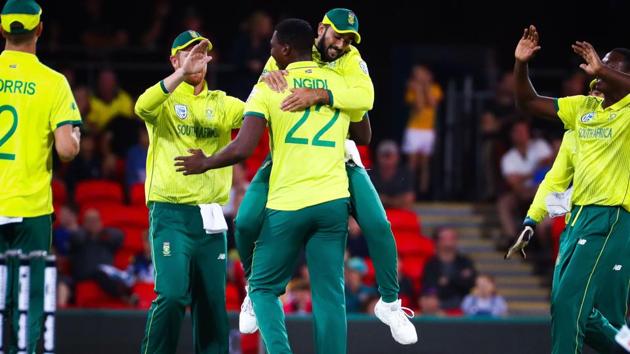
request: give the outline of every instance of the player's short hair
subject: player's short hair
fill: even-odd
[[[313,30],[309,23],[301,19],[293,18],[292,18],[281,21],[276,27],[276,37],[279,42],[290,46],[294,50],[301,54],[307,54],[311,52],[314,38]]]
[[[36,35],[37,27],[32,30],[20,33],[9,33],[3,30],[2,29],[2,33],[5,39],[10,43],[14,45],[21,45],[29,42],[33,40]],[[16,26],[15,30],[16,29],[24,28],[22,24],[18,22],[13,22],[11,25],[12,31]]]
[[[624,65],[626,70],[630,70],[630,49],[626,48],[618,47],[620,48],[615,48],[610,51],[621,55],[624,57]]]

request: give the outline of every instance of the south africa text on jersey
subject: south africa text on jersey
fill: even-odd
[[[214,129],[209,127],[205,127],[194,125],[187,125],[179,124],[176,128],[179,134],[185,136],[194,136],[198,138],[214,138],[219,136],[219,133]]]

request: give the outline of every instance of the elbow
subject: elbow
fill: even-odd
[[[79,143],[74,141],[73,143],[63,144],[56,144],[56,150],[58,155],[62,162],[68,162],[74,159],[78,154],[80,150]]]

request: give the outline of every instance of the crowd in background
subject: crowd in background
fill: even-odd
[[[64,265],[59,298],[62,306],[73,306],[76,284],[88,280],[96,282],[104,292],[134,307],[139,301],[132,289],[136,282],[151,282],[151,254],[146,232],[143,237],[145,249],[132,255],[125,269],[113,266],[125,234],[120,230],[105,226],[97,209],[85,209],[72,201],[77,185],[86,180],[110,180],[121,184],[127,203],[134,187],[143,184],[149,138],[143,123],[133,113],[134,95],[121,84],[116,70],[104,64],[89,86],[71,67],[62,68],[71,85],[84,122],[80,155],[70,164],[56,163],[55,180],[66,189],[69,197],[66,203],[57,206],[54,246]],[[561,131],[531,117],[520,116],[514,105],[514,78],[507,72],[495,84],[495,94],[478,118],[481,141],[484,200],[497,202],[503,233],[496,238],[497,248],[505,248],[517,231],[536,190],[557,153]],[[408,116],[394,118],[406,121],[401,141],[385,140],[375,145],[366,153],[375,157],[369,173],[386,209],[413,210],[414,202],[432,199],[432,156],[440,141],[439,127],[446,98],[442,84],[436,80],[429,65],[419,64],[411,66],[402,101],[408,107]],[[417,237],[433,244],[435,252],[418,265],[420,277],[406,278],[405,271],[401,271],[401,295],[406,305],[426,314],[506,314],[505,302],[497,293],[492,277],[477,273],[471,259],[457,252],[457,233],[445,227],[429,239],[419,233]],[[182,28],[205,32],[204,20],[189,8],[177,24],[165,18],[172,5],[169,1],[158,1],[152,8],[151,25],[136,39],[123,29],[103,25],[105,3],[100,0],[90,0],[83,3],[85,27],[77,41],[90,50],[121,46],[134,42],[148,48],[167,46],[171,36]],[[245,19],[230,48],[213,52],[214,60],[234,65],[234,79],[217,85],[231,94],[245,99],[269,57],[269,42],[273,29],[273,18],[260,10]],[[369,312],[378,298],[371,262],[359,226],[351,219],[349,228],[346,285],[348,312]],[[310,312],[308,272],[301,266],[283,299],[287,312]],[[229,221],[233,219],[257,165],[249,162],[235,167],[230,203],[223,209]],[[549,222],[539,225],[533,259],[540,272],[549,272],[552,257]],[[564,82],[562,95],[583,94],[588,82],[584,75],[576,72]],[[230,277],[236,297],[243,297],[243,282],[236,252],[231,252]],[[47,41],[50,48],[65,38],[53,30]],[[261,155],[266,155],[266,143],[261,143]]]

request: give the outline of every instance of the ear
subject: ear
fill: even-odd
[[[40,22],[37,27],[36,30],[36,37],[40,37],[42,35],[43,31],[43,26],[44,28],[43,22]]]
[[[320,37],[324,35],[326,28],[326,26],[322,23],[320,22],[318,25],[317,34],[318,32],[318,37]]]
[[[178,69],[180,65],[179,58],[179,53],[177,53],[174,55],[169,57],[169,59],[173,68],[176,69]]]
[[[289,45],[283,44],[282,47],[281,52],[283,56],[288,57],[291,53],[291,47]]]

